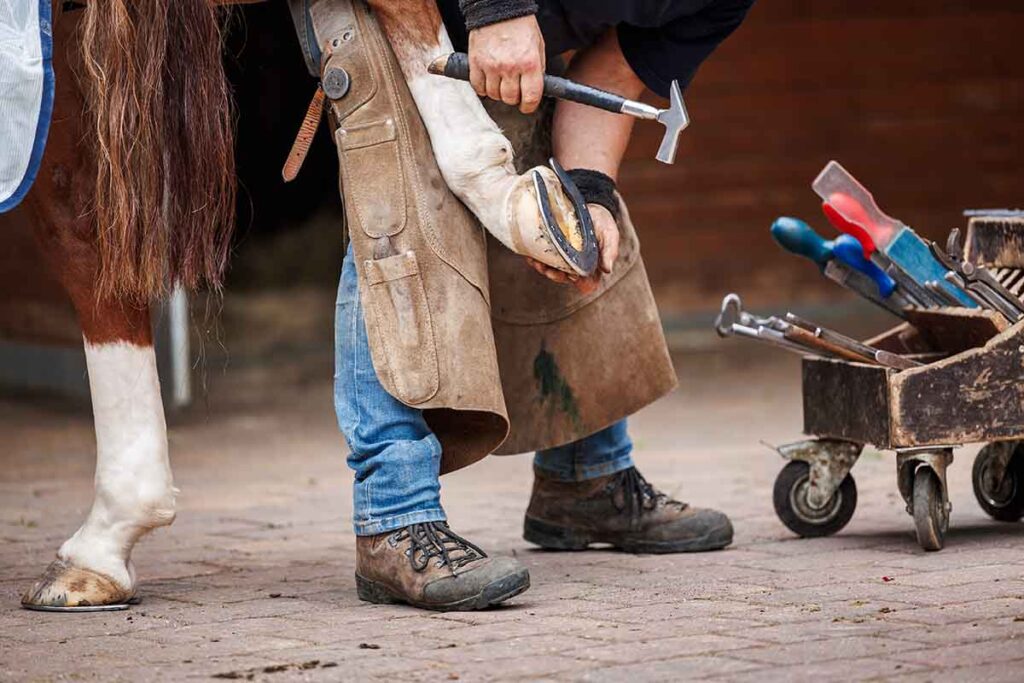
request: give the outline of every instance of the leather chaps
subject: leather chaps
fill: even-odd
[[[442,473],[471,464],[492,452],[516,453],[561,445],[589,435],[653,402],[676,387],[676,380],[628,211],[622,210],[620,255],[613,271],[593,294],[581,295],[572,287],[548,282],[490,236],[447,187],[436,164],[428,136],[392,51],[368,7],[360,0],[291,0],[299,35],[310,69],[343,69],[350,79],[346,93],[328,101],[340,165],[340,181],[349,237],[353,247],[374,367],[386,391],[405,404],[420,409],[443,446]],[[549,117],[525,117],[502,105],[489,108],[516,148],[518,163],[538,162],[548,150]]]

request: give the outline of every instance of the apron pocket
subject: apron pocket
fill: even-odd
[[[427,401],[437,393],[439,386],[438,362],[429,309],[415,253],[409,251],[383,259],[364,261],[364,273],[368,285],[367,304],[372,311],[388,368],[398,398],[405,403],[413,405]]]
[[[405,228],[407,217],[407,191],[394,121],[390,117],[379,121],[339,128],[335,133],[342,169],[344,192],[350,202],[362,230],[368,235],[375,238],[396,235]]]

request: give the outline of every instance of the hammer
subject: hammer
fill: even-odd
[[[544,95],[595,107],[614,113],[626,114],[639,119],[654,120],[665,126],[666,131],[656,156],[657,160],[667,164],[674,163],[680,132],[688,126],[689,119],[678,82],[674,80],[670,87],[670,107],[664,110],[638,101],[630,100],[618,95],[556,76],[544,74]],[[427,68],[430,73],[469,82],[469,60],[467,54],[457,52],[436,58]]]

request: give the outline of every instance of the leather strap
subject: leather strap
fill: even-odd
[[[282,171],[283,182],[290,182],[296,178],[307,156],[323,115],[325,100],[324,88],[318,85],[306,113]]]

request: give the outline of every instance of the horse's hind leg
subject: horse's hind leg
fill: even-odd
[[[37,240],[52,272],[60,279],[75,305],[83,333],[95,423],[97,454],[94,503],[84,523],[58,550],[58,558],[22,599],[27,606],[73,607],[126,603],[134,594],[136,580],[130,557],[135,542],[150,529],[172,523],[174,516],[174,492],[168,454],[165,424],[147,306],[97,298],[95,287],[99,268],[96,229],[84,208],[93,185],[95,164],[82,142],[82,101],[64,59],[64,50],[57,50],[55,66],[59,85],[47,152],[27,205],[34,215]]]

